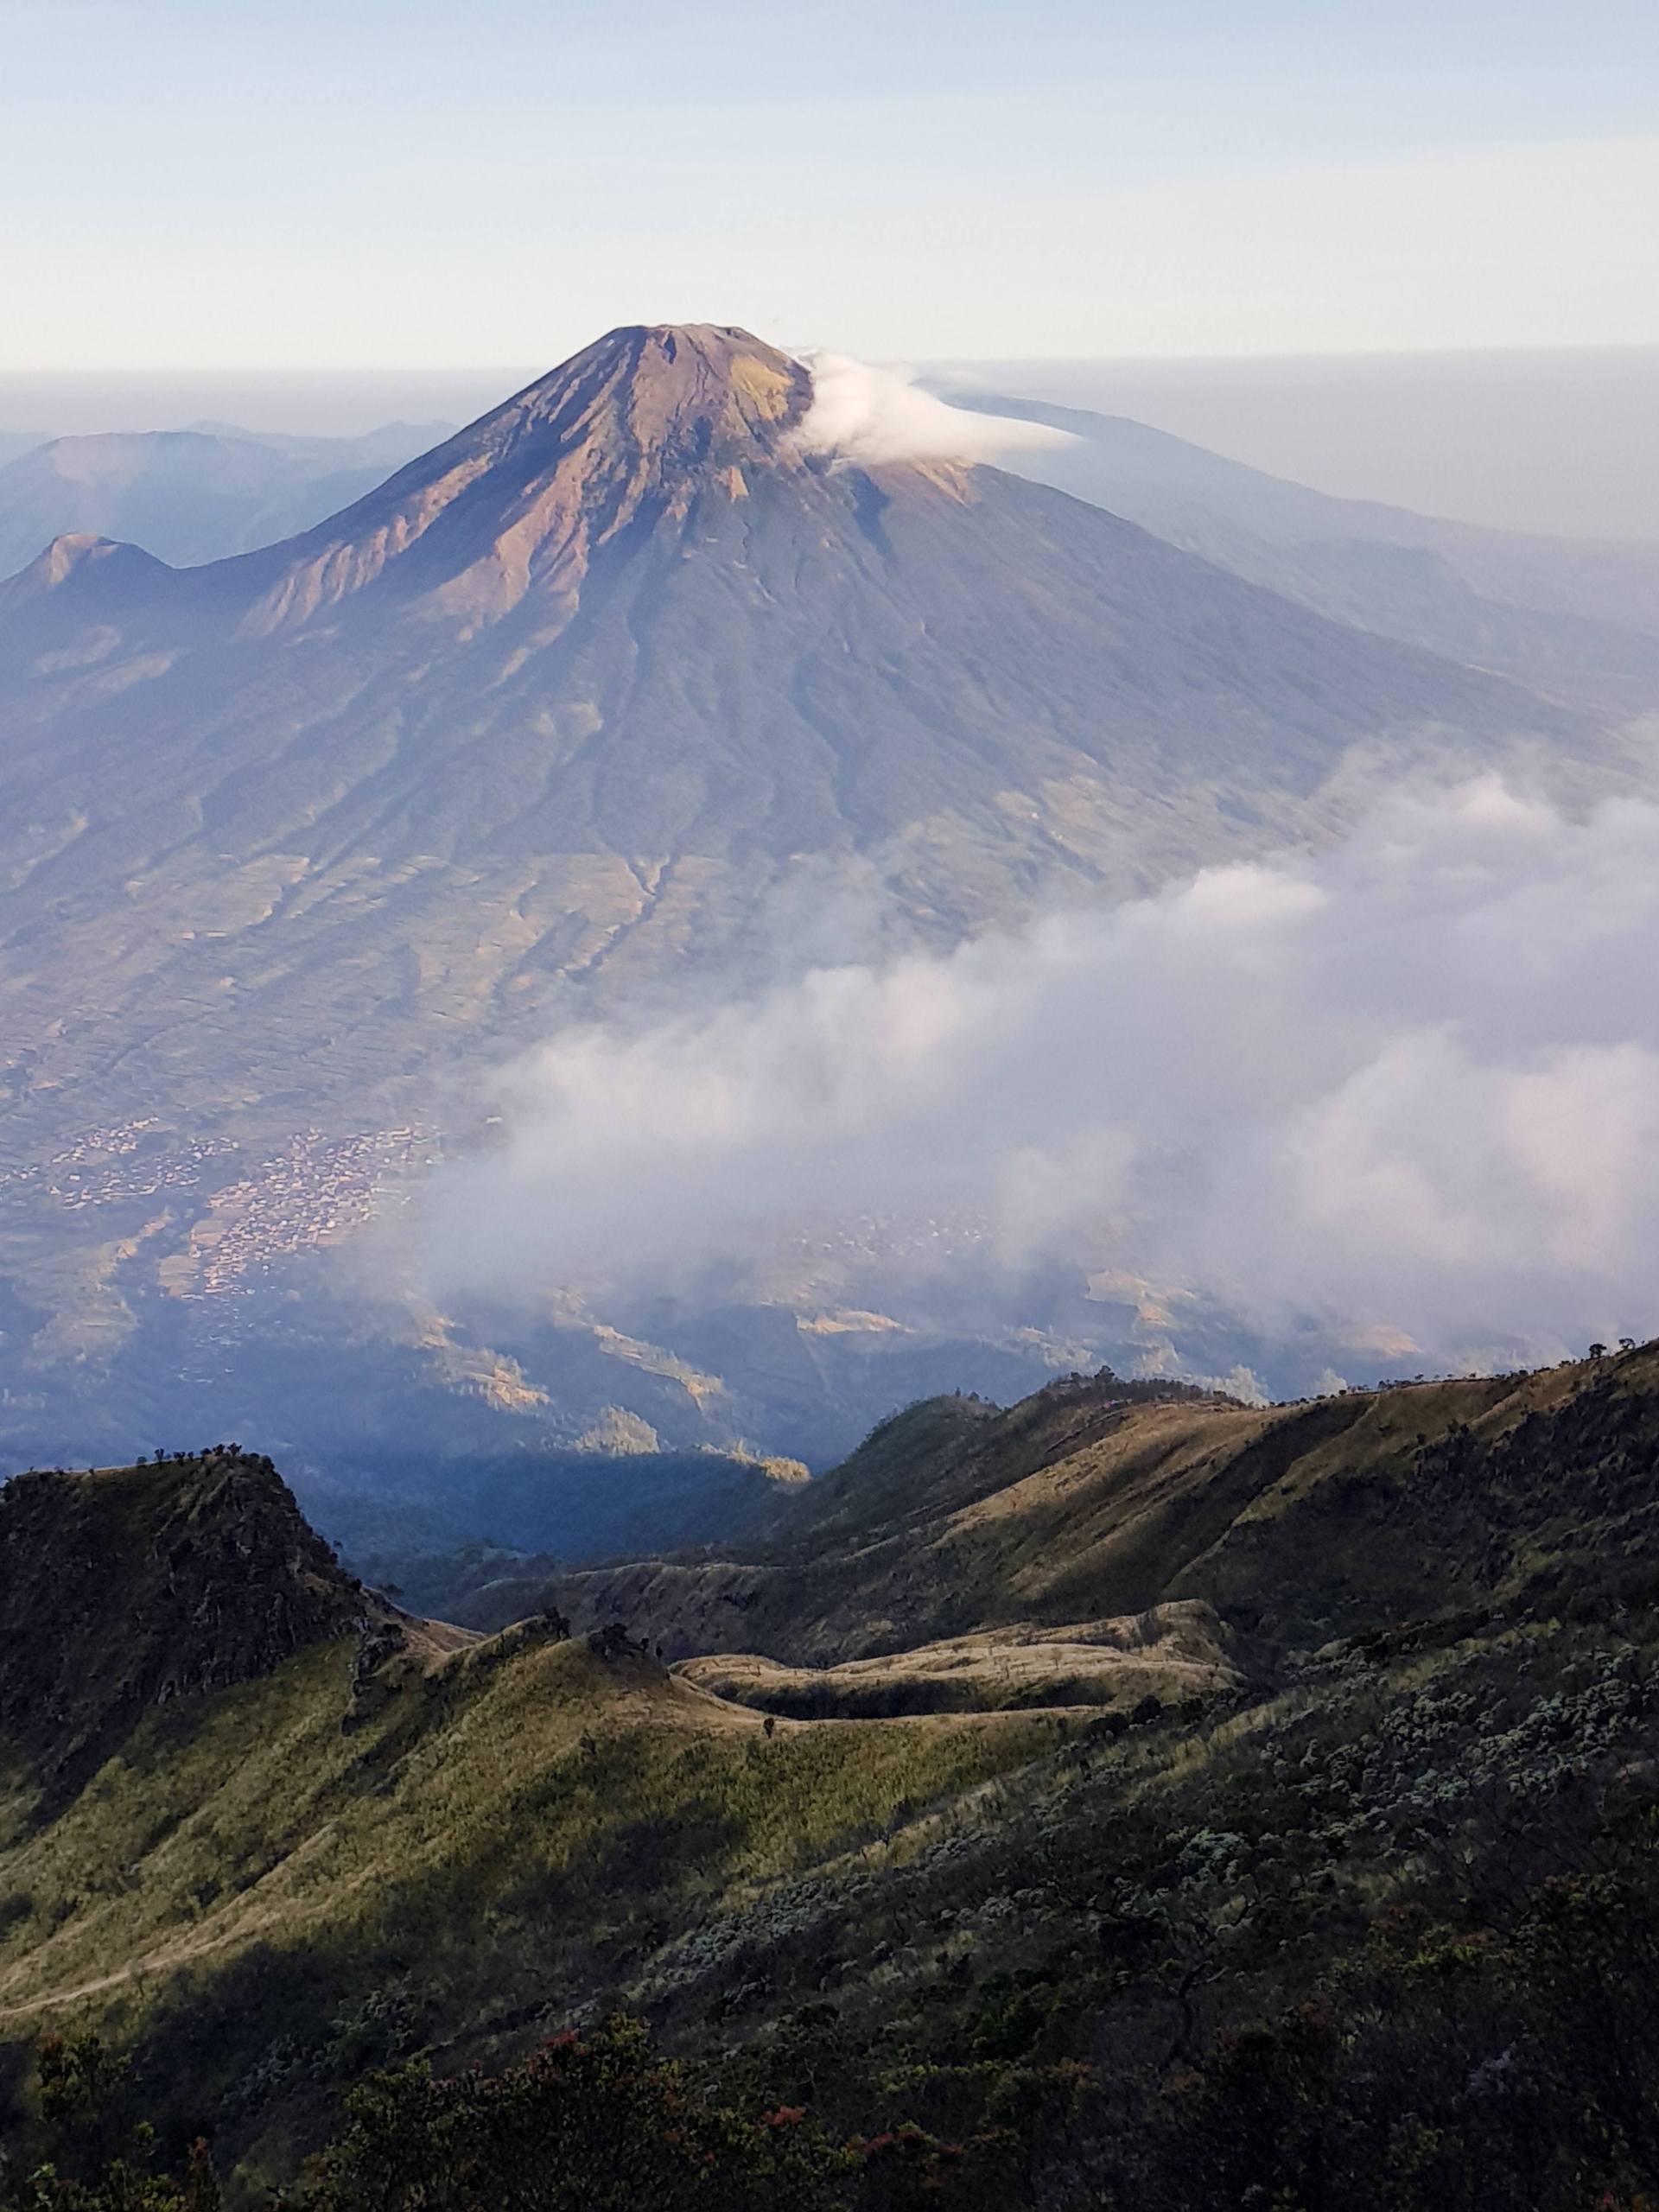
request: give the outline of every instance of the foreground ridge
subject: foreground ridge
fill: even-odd
[[[304,1525],[268,1462],[231,1450],[110,1472],[20,1477],[0,1505],[6,1580],[5,1745],[35,1768],[0,1843],[0,2017],[20,2046],[57,2024],[29,2143],[91,2177],[112,2134],[65,2138],[51,2119],[123,2049],[137,2061],[123,2109],[162,2121],[148,2160],[204,2126],[230,2179],[336,2131],[302,2200],[316,2210],[530,2200],[578,2212],[601,2155],[642,2206],[685,2202],[687,2144],[722,2207],[1143,2205],[1190,2212],[1266,2190],[1320,2212],[1397,2212],[1408,2173],[1432,2202],[1579,2212],[1586,2181],[1619,2204],[1643,2188],[1659,2112],[1651,1991],[1658,1985],[1659,1346],[1528,1375],[1401,1386],[1277,1409],[1078,1379],[1003,1410],[962,1398],[929,1401],[884,1424],[843,1469],[781,1509],[772,1546],[747,1561],[664,1560],[548,1585],[529,1617],[484,1639],[422,1622],[358,1586]],[[69,1624],[39,1668],[81,1762],[55,1760],[18,1675],[56,1612]],[[342,2125],[330,2117],[333,2089],[389,2063]],[[430,2077],[421,2050],[448,2076],[474,2058],[505,2070],[467,2089]],[[618,2007],[648,2013],[654,2036],[602,2020]]]

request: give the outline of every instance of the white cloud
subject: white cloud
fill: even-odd
[[[1071,434],[1030,422],[985,415],[949,404],[914,385],[908,372],[874,367],[839,353],[819,352],[806,357],[813,378],[813,401],[796,435],[800,448],[861,466],[933,460],[971,462],[991,459],[997,454],[1072,443]]]
[[[570,1032],[512,1071],[504,1090],[505,1145],[440,1177],[428,1225],[441,1286],[531,1296],[555,1284],[684,1283],[707,1266],[760,1266],[785,1236],[824,1238],[870,1217],[976,1224],[967,1245],[1009,1275],[1041,1260],[1199,1294],[1270,1338],[1315,1317],[1331,1345],[1411,1342],[1438,1362],[1508,1339],[1542,1352],[1659,1323],[1659,807],[1624,800],[1574,823],[1491,781],[1395,801],[1324,856],[1213,869],[1168,893],[1110,909],[1067,913],[938,956],[821,969],[756,1000],[634,1034],[601,1027]]]

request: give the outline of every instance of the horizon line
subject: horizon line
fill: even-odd
[[[1607,340],[1565,345],[1510,344],[1316,349],[1221,353],[917,353],[870,356],[877,366],[899,359],[926,368],[978,365],[1048,367],[1104,365],[1198,366],[1352,361],[1435,360],[1659,354],[1659,340]],[[0,367],[0,382],[26,379],[85,378],[203,378],[477,377],[542,373],[528,364],[473,361],[455,363],[284,365],[267,363],[203,365],[175,363],[149,365],[67,364]],[[812,351],[784,346],[779,351]],[[648,326],[619,324],[612,329]]]

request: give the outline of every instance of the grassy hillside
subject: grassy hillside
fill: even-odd
[[[10,2042],[15,2156],[184,2168],[189,2139],[205,2128],[233,2202],[252,2202],[331,2134],[301,2201],[315,2212],[672,2207],[1197,2212],[1260,2202],[1305,2212],[1637,2212],[1659,2171],[1659,1347],[1531,1376],[1404,1387],[1286,1408],[1114,1402],[1108,1383],[1059,1385],[1007,1412],[946,1402],[890,1424],[763,1560],[648,1563],[574,1588],[654,1594],[660,1618],[747,1631],[665,1668],[645,1617],[571,1637],[549,1615],[482,1640],[413,1619],[321,1571],[355,1612],[219,1681],[120,1709],[103,1764],[66,1802],[52,1799],[15,1728],[0,1846],[0,2020]],[[215,1478],[195,1469],[60,1478],[79,1535],[59,1580],[94,1555],[99,1515],[154,1532]],[[109,1623],[167,1613],[152,1535],[131,1555],[98,1549]],[[238,1462],[244,1497],[279,1515],[276,1478]],[[651,2035],[601,2024],[617,2007],[645,2016]],[[130,2205],[111,2186],[74,2212]]]
[[[658,1888],[720,1896],[734,1865],[753,1878],[798,1871],[883,1827],[895,1806],[1028,1756],[1052,1723],[766,1732],[760,1716],[706,1695],[632,1648],[608,1656],[531,1629],[452,1655],[415,1645],[354,1692],[355,1644],[322,1643],[265,1679],[148,1719],[69,1808],[42,1827],[15,1817],[6,1853],[9,1923],[0,1958],[0,2002],[8,2016],[157,1977],[264,1946],[297,1959],[349,1949],[365,1970],[414,1949],[429,1972],[474,1974],[479,1921],[540,1934],[539,1977],[563,1949],[582,1955],[598,1919],[640,1914]],[[505,1998],[495,1958],[490,2002]]]
[[[1176,1604],[1124,1618],[1046,1628],[1025,1623],[978,1630],[889,1655],[822,1666],[791,1666],[751,1653],[696,1658],[681,1663],[680,1677],[729,1699],[795,1718],[875,1718],[892,1714],[1077,1706],[1122,1712],[1149,1701],[1157,1707],[1233,1687],[1243,1679],[1230,1642],[1208,1605]]]
[[[1394,1386],[1292,1406],[1255,1408],[1192,1393],[1146,1403],[1115,1378],[1059,1382],[1002,1414],[946,1402],[913,1410],[798,1502],[769,1553],[723,1560],[645,1561],[563,1579],[556,1599],[576,1621],[630,1619],[677,1656],[744,1647],[794,1663],[871,1656],[978,1628],[1028,1620],[1050,1626],[1128,1614],[1173,1599],[1202,1599],[1266,1650],[1287,1649],[1521,1595],[1659,1572],[1659,1516],[1649,1476],[1659,1440],[1659,1352],[1651,1348],[1522,1375]],[[905,1479],[906,1438],[916,1442],[914,1487]]]
[[[0,2024],[12,2038],[94,2018],[119,2036],[144,2030],[218,2110],[257,2166],[317,2121],[340,2019],[397,1988],[397,2034],[481,2052],[545,2019],[580,2015],[598,1990],[621,1992],[669,1930],[735,1904],[751,1887],[833,1866],[907,1818],[953,1801],[1053,1747],[1064,1725],[1052,1713],[966,1714],[867,1727],[797,1727],[706,1694],[620,1636],[570,1641],[542,1620],[481,1643],[372,1601],[327,1561],[317,1579],[349,1613],[321,1609],[296,1649],[271,1645],[233,1681],[200,1679],[99,1712],[108,1755],[67,1803],[41,1790],[26,1732],[13,1728],[0,1836]],[[239,1460],[25,1479],[8,1492],[4,1519],[73,1533],[63,1564],[97,1567],[102,1631],[84,1644],[73,1691],[84,1699],[124,1665],[123,1638],[143,1650],[173,1616],[165,1570],[181,1521],[208,1518],[232,1491],[276,1517],[286,1494],[255,1465]],[[243,1619],[268,1613],[259,1573],[219,1583],[243,1594]],[[251,2067],[269,2093],[248,2101],[238,2088]],[[316,1563],[328,1555],[293,1514]]]

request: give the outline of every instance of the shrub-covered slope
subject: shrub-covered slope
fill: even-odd
[[[680,1680],[620,1629],[572,1641],[547,1617],[486,1641],[402,1614],[342,1573],[264,1462],[218,1454],[156,1467],[25,1477],[5,1496],[7,1792],[0,1821],[0,2037],[93,2022],[118,2037],[150,2031],[238,2147],[282,2165],[292,2142],[319,2126],[323,2093],[340,2063],[338,2021],[368,2008],[362,2048],[376,2048],[385,1990],[410,2033],[484,2051],[622,1988],[664,1940],[758,1885],[833,1866],[912,1812],[975,1789],[1058,1743],[1062,1723],[1051,1713],[966,1713],[859,1728],[785,1725]],[[54,1754],[53,1714],[63,1719],[66,1758]]]
[[[146,1704],[70,1802],[42,1800],[22,1756],[0,1842],[0,2030],[14,2039],[12,2148],[92,2176],[113,2157],[179,2172],[154,2212],[207,2205],[202,2130],[235,2202],[254,2201],[327,2135],[334,2145],[301,2191],[310,2212],[710,2208],[839,2212],[928,2204],[1007,2212],[1196,2212],[1262,2203],[1306,2212],[1636,2212],[1659,2180],[1659,1350],[1528,1376],[1395,1389],[1293,1408],[1114,1402],[1107,1383],[1058,1387],[1005,1414],[948,1407],[913,1412],[819,1499],[796,1557],[639,1569],[632,1592],[705,1609],[748,1592],[747,1654],[664,1669],[646,1614],[572,1638],[551,1613],[479,1643],[378,1607],[251,1678]],[[131,2206],[130,2177],[68,2202],[79,2212]],[[937,1636],[908,1631],[950,1602],[968,1624]],[[92,1478],[94,1506],[155,1478]],[[654,2042],[602,2023],[616,2008],[644,2015]],[[808,1664],[780,1659],[791,1624]],[[1082,1600],[1128,1596],[1116,1619]]]

